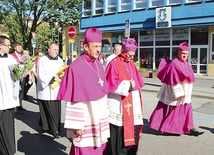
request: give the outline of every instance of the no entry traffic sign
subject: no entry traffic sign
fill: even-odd
[[[67,33],[69,38],[71,39],[75,37],[76,35],[76,30],[74,26],[70,26],[68,29]]]

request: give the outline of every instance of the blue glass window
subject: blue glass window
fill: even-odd
[[[86,16],[91,16],[91,0],[85,0],[83,4],[84,6],[83,16],[85,17]]]
[[[103,0],[96,0],[95,3],[96,1],[95,6],[95,13],[96,15],[103,14]]]
[[[187,0],[187,4],[189,2],[193,3],[196,2],[202,2],[204,0]]]
[[[169,0],[169,4],[182,4],[183,2],[183,0]]]
[[[108,0],[107,3],[107,12],[109,13],[113,13],[117,11],[117,0]]]
[[[121,7],[120,11],[127,11],[131,10],[131,0],[121,0]]]
[[[152,7],[155,6],[164,6],[164,0],[151,0],[150,6]]]

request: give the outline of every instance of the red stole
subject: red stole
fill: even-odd
[[[130,94],[127,96],[121,96],[122,102],[123,111],[123,115],[124,133],[124,145],[126,146],[137,145],[135,144],[134,131],[134,123],[133,108],[132,97],[132,93],[128,93]],[[119,82],[123,81],[124,80],[131,80],[131,78],[126,68],[126,66],[124,63],[124,62],[121,57],[117,57],[114,61],[119,75]],[[134,65],[132,61],[129,62],[132,69]]]
[[[21,64],[19,63],[21,63],[18,57],[15,52],[11,53],[11,55],[16,59],[17,63]],[[22,56],[22,54],[19,55]]]

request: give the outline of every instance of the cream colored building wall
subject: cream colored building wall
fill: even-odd
[[[208,76],[214,76],[214,63],[209,63],[208,66]]]
[[[70,26],[65,26],[67,27],[63,27],[62,34],[63,32],[62,36],[63,34],[62,42],[63,40],[62,47],[62,56],[63,60],[66,60],[67,54],[68,53],[70,52],[70,44],[69,39],[67,33],[67,31]],[[77,47],[77,55],[81,54],[80,53],[80,40],[84,40],[84,38],[83,34],[79,34],[79,26],[74,26],[76,29],[76,36],[73,38],[76,43]],[[103,33],[103,38],[106,38],[110,40],[111,43],[111,41],[112,33],[105,33],[104,35]],[[111,48],[110,48],[112,52],[112,42],[110,45]]]
[[[211,40],[211,33],[214,33],[214,26],[210,26],[212,27],[209,27],[209,49],[207,50],[209,50],[208,54],[209,52],[208,61],[209,59],[208,64],[208,76],[214,76],[214,62],[211,62],[210,59],[210,52],[212,52],[211,49],[211,43],[212,45]]]
[[[63,40],[62,38],[63,42],[62,44],[63,48],[62,46],[63,52],[63,54],[62,57],[64,61],[66,58],[67,53],[71,52],[70,51],[70,44],[69,39],[71,38],[68,38],[67,31],[70,26],[65,26],[67,27],[63,27]],[[83,35],[79,35],[79,28],[78,26],[74,26],[76,29],[76,36],[72,39],[74,39],[75,42],[76,40],[77,46],[78,47],[80,47],[79,42],[79,40],[83,39]]]

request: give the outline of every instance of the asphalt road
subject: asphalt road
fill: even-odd
[[[210,99],[200,98],[192,98],[194,112],[193,110],[195,126],[198,130],[206,132],[204,134],[198,137],[194,137],[186,135],[176,136],[167,136],[149,128],[148,124],[149,118],[151,114],[157,103],[156,93],[152,92],[143,92],[144,112],[144,120],[143,137],[140,141],[139,150],[138,155],[214,155],[214,101]],[[52,135],[46,134],[40,134],[41,129],[38,124],[39,118],[39,108],[36,102],[35,95],[35,88],[34,86],[30,89],[29,94],[30,95],[29,101],[24,101],[23,106],[28,110],[25,112],[15,112],[15,131],[16,135],[17,151],[15,155],[65,155],[69,153],[70,148],[71,144],[70,140],[65,137],[66,133],[63,127],[64,118],[65,105],[63,101],[62,107],[61,134],[61,138],[55,140]]]

